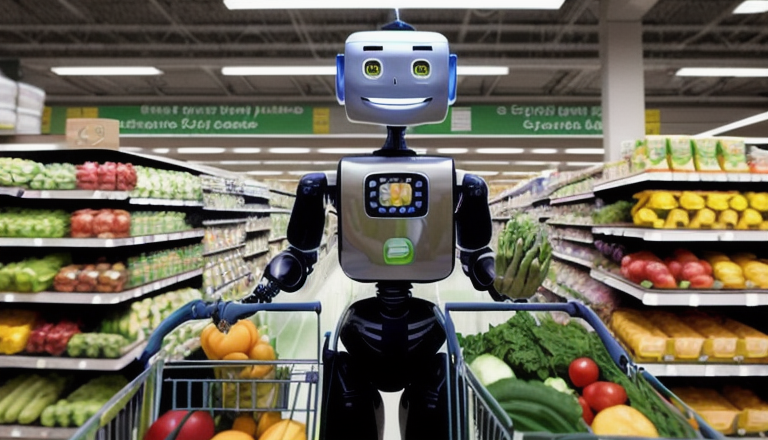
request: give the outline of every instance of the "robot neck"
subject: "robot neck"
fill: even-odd
[[[397,309],[406,304],[411,297],[411,290],[412,286],[410,283],[394,281],[388,282],[380,282],[376,284],[377,290],[377,299],[379,299],[384,306],[392,310]]]
[[[406,144],[405,135],[406,127],[387,126],[387,139],[381,149],[374,152],[373,154],[377,156],[394,157],[411,156],[415,156],[416,152],[408,148]]]

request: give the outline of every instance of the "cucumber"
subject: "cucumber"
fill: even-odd
[[[39,375],[30,375],[26,376],[25,380],[20,384],[10,393],[3,398],[0,402],[0,422],[4,421],[5,414],[11,406],[15,403],[25,390],[41,379]]]
[[[575,425],[582,414],[581,407],[575,399],[566,395],[547,386],[540,382],[528,382],[517,379],[503,379],[488,386],[487,389],[492,396],[500,403],[521,401],[540,404],[551,409],[562,417],[571,425]]]
[[[32,385],[21,390],[19,395],[15,398],[14,402],[10,405],[3,416],[3,422],[7,424],[14,423],[17,421],[19,415],[26,406],[32,402],[37,394],[49,386],[49,380],[39,377]]]
[[[0,403],[6,397],[14,392],[29,376],[27,375],[20,375],[6,382],[0,389]]]
[[[30,424],[37,420],[45,409],[56,402],[64,387],[66,382],[64,378],[54,378],[49,381],[48,388],[40,392],[21,412],[18,417],[18,423],[23,425]]]
[[[515,245],[513,258],[509,266],[506,270],[504,274],[504,278],[502,286],[502,290],[500,293],[506,294],[514,279],[516,275],[518,265],[519,265],[523,250],[523,242],[522,238],[517,240]]]
[[[545,432],[558,433],[571,433],[580,432],[577,428],[562,417],[549,407],[538,403],[523,401],[506,401],[501,403],[501,407],[508,413],[515,423],[516,418],[524,423],[528,423],[532,422],[544,427]]]

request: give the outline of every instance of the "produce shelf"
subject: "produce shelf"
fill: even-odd
[[[70,439],[76,432],[78,428],[50,428],[38,426],[20,425],[0,425],[0,438],[5,439],[25,439],[29,440],[38,439]]]
[[[552,236],[552,239],[562,240],[567,241],[586,244],[593,244],[594,240],[591,238],[585,238],[573,236],[565,235],[561,235],[563,236]]]
[[[5,195],[29,199],[60,199],[65,200],[82,199],[119,200],[125,200],[129,198],[131,192],[123,191],[80,190],[33,190],[16,187],[0,187],[0,195]]]
[[[130,204],[135,205],[167,206],[201,207],[203,206],[203,201],[183,200],[160,199],[152,198],[131,198],[129,201]]]
[[[579,201],[593,199],[595,196],[593,192],[576,194],[569,196],[557,198],[550,198],[550,204],[553,205],[565,204],[574,202]]]
[[[199,237],[203,237],[205,232],[202,228],[188,231],[134,237],[109,239],[91,238],[0,238],[0,247],[72,247],[95,248],[109,248],[140,245],[188,239]]]
[[[212,226],[223,225],[236,224],[245,223],[249,220],[246,218],[239,219],[233,219],[211,220],[204,220],[203,223],[204,226]]]
[[[245,246],[245,243],[238,243],[240,244],[233,245],[231,246],[218,249],[211,250],[203,253],[203,257],[209,256],[221,253],[228,251],[237,249],[241,248]]]
[[[747,377],[768,376],[768,364],[685,364],[681,363],[669,364],[661,364],[650,363],[639,365],[651,374],[658,377]]]
[[[24,190],[23,188],[15,187],[0,187],[0,195],[2,195],[14,197],[20,197],[24,194]]]
[[[72,293],[48,291],[36,293],[20,293],[4,292],[0,293],[0,297],[4,303],[30,303],[53,304],[116,304],[135,299],[186,280],[202,275],[202,268],[190,271],[117,293],[82,293],[72,292]]]
[[[583,259],[553,250],[551,255],[561,260],[571,262],[588,268],[592,268],[593,266],[591,262]]]
[[[280,242],[287,239],[287,236],[280,236],[282,237],[271,238],[269,239],[269,243],[275,243]]]
[[[268,211],[268,212],[272,213],[283,214],[291,214],[293,210],[287,209],[278,208],[274,208]]]
[[[746,306],[751,307],[768,305],[768,291],[750,291],[740,290],[714,291],[710,292],[706,291],[674,290],[645,289],[618,276],[600,269],[593,269],[589,274],[595,279],[609,286],[624,292],[639,299],[647,306],[688,306],[692,307],[705,306]]]
[[[264,254],[268,252],[269,252],[269,248],[265,248],[267,249],[261,249],[251,253],[243,256],[244,259],[250,258]]]
[[[77,358],[42,356],[0,355],[0,368],[18,368],[35,369],[58,370],[78,370],[101,371],[119,371],[126,367],[140,355],[147,343],[142,341],[120,358],[114,359],[105,359]]]
[[[269,191],[274,193],[277,194],[294,197],[297,196],[295,195],[297,194],[286,191],[285,191],[278,189],[270,188]]]
[[[542,284],[542,287],[555,295],[560,298],[567,300],[576,300],[571,295],[564,290],[556,283],[546,278]]]
[[[688,172],[645,172],[598,184],[595,185],[593,191],[597,192],[634,184],[646,182],[737,182],[741,183],[756,182],[768,182],[768,174],[738,173],[710,172],[711,173]]]
[[[590,224],[585,224],[571,223],[564,221],[552,220],[550,220],[545,223],[552,226],[564,227],[568,227],[589,228],[593,228],[594,226],[593,224],[589,223]]]
[[[271,231],[271,227],[266,227],[268,228],[262,228],[256,229],[246,230],[246,233],[254,233],[267,232]]]
[[[652,241],[657,242],[661,241],[672,242],[714,242],[718,241],[733,242],[763,242],[768,241],[768,231],[760,230],[683,230],[657,229],[617,226],[599,226],[592,229],[593,234],[597,234],[635,238],[639,238],[645,241]]]
[[[204,207],[203,209],[207,211],[218,212],[224,212],[247,213],[270,213],[275,210],[271,208],[248,208],[244,207],[240,208],[220,208]]]

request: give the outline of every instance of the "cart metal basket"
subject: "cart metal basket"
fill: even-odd
[[[578,302],[553,304],[511,303],[449,303],[445,305],[445,323],[449,356],[448,380],[449,386],[449,406],[452,416],[452,440],[520,440],[524,438],[557,439],[561,440],[596,439],[595,434],[575,434],[561,435],[541,433],[524,433],[515,431],[512,420],[475,376],[465,363],[457,336],[456,321],[457,312],[472,312],[473,321],[484,324],[486,331],[492,315],[500,323],[504,321],[500,316],[510,317],[511,313],[519,311],[540,312],[563,312],[580,319],[594,330],[600,338],[614,362],[629,375],[642,374],[658,393],[674,403],[676,407],[684,409],[686,418],[696,420],[703,438],[714,439],[724,439],[722,435],[711,427],[651,375],[638,369],[630,360],[629,356],[612,336],[595,313],[589,308]]]
[[[190,303],[163,322],[153,335],[141,360],[146,362],[158,352],[163,336],[188,319],[200,319],[202,307],[222,311],[228,308],[226,316],[235,315],[239,318],[259,312],[315,312],[317,325],[317,356],[307,359],[280,359],[276,361],[224,361],[190,360],[166,363],[159,358],[140,374],[77,431],[72,438],[76,440],[141,440],[149,426],[162,414],[169,410],[196,411],[210,412],[214,417],[232,418],[243,413],[283,412],[283,417],[305,422],[307,439],[314,439],[317,431],[320,367],[320,302],[277,304],[227,304],[203,305]],[[274,372],[261,380],[241,376],[243,370],[258,365],[272,365]]]

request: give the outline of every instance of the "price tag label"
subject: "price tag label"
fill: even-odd
[[[677,376],[678,374],[677,366],[673,365],[669,364],[671,365],[667,365],[666,370],[666,375],[669,376]]]
[[[39,247],[43,246],[43,239],[41,238],[37,238],[33,239],[33,244],[34,246]]]
[[[745,302],[746,306],[751,307],[755,307],[760,305],[760,294],[751,293],[747,293],[746,295],[745,293]]]
[[[648,241],[662,241],[662,234],[659,232],[646,232],[645,235],[645,240]]]
[[[4,302],[11,303],[9,302],[14,302],[15,297],[14,294],[5,294],[4,297]]]
[[[751,376],[749,367],[745,365],[739,365],[738,368],[738,375],[742,377],[746,377]]]
[[[113,239],[105,239],[104,244],[105,247],[113,247],[114,245]]]
[[[20,429],[18,428],[13,428],[10,433],[10,436],[13,438],[20,438],[22,435],[22,433]]]
[[[42,369],[46,368],[46,360],[44,359],[39,359],[36,361],[35,368],[40,369]]]
[[[94,295],[91,302],[93,304],[100,304],[102,303],[102,299],[100,295]]]
[[[86,369],[88,365],[86,360],[82,360],[78,363],[77,368],[81,370],[82,370]]]
[[[704,376],[707,377],[713,377],[717,376],[716,366],[714,365],[709,365],[705,366]]]
[[[690,294],[689,297],[688,305],[691,307],[699,307],[700,305],[701,299],[699,295],[697,294]]]
[[[720,235],[720,240],[723,241],[733,241],[734,239],[734,233],[730,231],[725,231],[727,232],[722,232]]]

